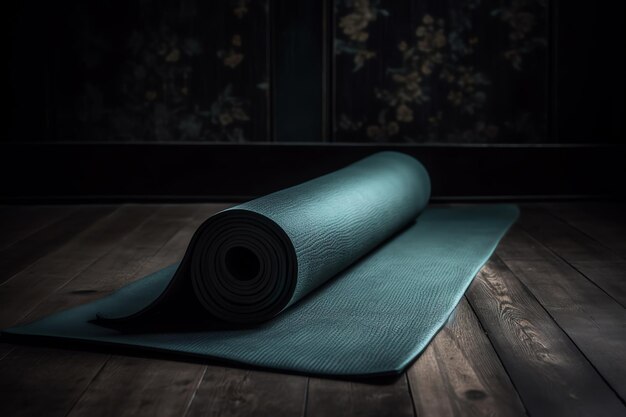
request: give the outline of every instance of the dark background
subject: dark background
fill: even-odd
[[[4,201],[53,200],[235,199],[252,197],[327,172],[375,151],[394,148],[414,155],[424,161],[435,180],[434,194],[438,197],[559,197],[614,196],[619,193],[624,151],[624,2],[580,2],[556,0],[287,1],[283,0],[202,2],[198,0],[29,1],[13,2],[3,16],[6,64],[1,164]]]

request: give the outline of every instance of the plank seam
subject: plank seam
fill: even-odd
[[[17,243],[18,243],[33,236],[35,234],[41,231],[45,228],[64,220],[74,213],[80,209],[77,207],[70,207],[68,212],[61,215],[57,217],[53,216],[49,221],[45,222],[37,228],[32,231],[26,235],[19,238],[8,245],[7,245],[0,250],[0,252],[3,252]]]
[[[587,238],[594,241],[601,246],[607,249],[607,251],[620,258],[621,260],[626,261],[626,258],[609,246],[595,237],[589,234],[585,231],[573,223],[569,221],[564,217],[559,215],[552,210],[548,207],[542,207],[547,213],[556,219],[570,227],[586,237]]]
[[[88,390],[93,382],[93,381],[97,379],[98,377],[103,371],[109,360],[111,356],[110,354],[105,361],[104,360],[102,364],[98,370],[93,377],[85,387],[83,390],[76,398],[65,414],[65,417],[69,416],[73,410]]]
[[[502,359],[499,352],[490,336],[490,334],[485,328],[481,320],[479,315],[478,315],[472,302],[468,296],[464,295],[467,302],[472,313],[475,317],[481,330],[486,337],[488,342],[496,356],[506,375],[511,383],[520,402],[523,408],[525,415],[529,416],[530,414],[514,380],[509,372]]]
[[[307,415],[308,407],[309,389],[310,379],[308,376],[306,380],[306,385],[304,395],[303,407],[302,412],[302,417],[306,417]]]
[[[412,386],[410,380],[408,376],[408,371],[404,371],[404,377],[406,381],[407,385],[408,392],[410,397],[413,411],[413,415],[416,417],[420,417],[418,415],[415,397],[414,398]]]
[[[530,230],[520,224],[519,227],[521,232],[523,233],[556,258],[564,263],[597,288],[611,299],[624,308],[626,308],[623,304],[601,286],[561,255],[546,244],[545,244],[540,240],[533,235]]]
[[[3,354],[5,355],[0,356],[0,361],[4,360],[9,354],[15,350],[15,345],[14,345]]]
[[[183,414],[182,412],[182,417],[186,417],[188,414],[192,404],[201,385],[207,372],[208,366],[205,365],[202,371],[199,379],[185,408]]]
[[[572,224],[565,219],[552,212],[549,208],[541,207],[540,210],[556,220],[558,222],[562,223],[578,232],[583,235],[588,239],[593,241],[603,248],[608,252],[614,255],[623,260],[626,260],[620,254],[615,252],[611,247],[600,241],[587,233],[581,229]]]

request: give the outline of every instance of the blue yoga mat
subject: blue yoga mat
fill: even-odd
[[[473,278],[493,252],[499,240],[518,216],[518,208],[510,205],[470,206],[426,208],[431,193],[428,173],[418,161],[401,153],[381,152],[336,172],[220,212],[205,221],[196,231],[181,262],[139,280],[102,299],[52,315],[32,323],[3,330],[7,334],[51,337],[127,346],[219,359],[258,367],[321,375],[375,375],[400,373],[416,358],[447,320]]]

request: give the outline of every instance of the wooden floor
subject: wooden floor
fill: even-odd
[[[0,416],[245,416],[438,416],[485,415],[549,417],[562,416],[626,416],[626,237],[625,205],[600,203],[526,204],[521,218],[474,281],[450,321],[408,371],[397,380],[374,383],[322,379],[225,367],[214,364],[51,346],[16,345],[0,340]],[[0,329],[104,296],[115,289],[179,259],[193,231],[205,217],[226,205],[197,204],[189,205],[51,206],[0,206]]]

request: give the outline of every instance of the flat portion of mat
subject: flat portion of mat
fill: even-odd
[[[232,329],[211,329],[191,323],[175,323],[169,328],[122,332],[90,323],[99,314],[115,317],[125,315],[151,301],[162,292],[170,281],[178,265],[174,265],[133,283],[100,300],[53,315],[33,323],[4,330],[8,334],[45,336],[121,345],[220,359],[267,368],[315,374],[336,375],[370,375],[398,373],[408,366],[444,324],[473,278],[492,253],[501,237],[518,216],[518,208],[508,205],[428,208],[421,213],[414,224],[405,229],[271,320],[248,328]]]

